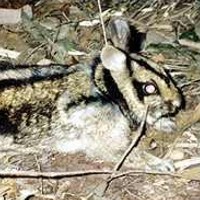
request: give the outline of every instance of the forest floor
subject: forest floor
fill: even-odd
[[[123,1],[123,0],[102,1],[103,18],[106,26],[111,18],[122,16],[127,19],[140,31],[144,33],[145,37],[144,46],[140,53],[169,70],[177,84],[184,94],[186,101],[186,109],[177,118],[180,129],[174,134],[162,134],[150,130],[138,146],[158,159],[167,159],[173,161],[175,168],[175,172],[148,171],[122,167],[118,172],[111,174],[115,164],[86,158],[85,154],[68,155],[52,152],[38,152],[24,151],[12,149],[12,153],[1,150],[0,193],[0,199],[12,200],[16,199],[25,200],[53,199],[60,200],[95,200],[99,199],[118,200],[165,200],[200,200],[200,194],[200,105],[200,1],[196,0],[171,1],[157,0],[135,0]],[[104,44],[104,40],[99,15],[97,0],[64,0],[60,1],[52,0],[0,0],[0,61],[8,61],[14,64],[42,64],[55,63],[73,65],[79,63],[91,63],[92,59],[99,54]],[[15,166],[13,171],[9,171],[10,166]],[[108,182],[110,175],[112,175],[112,179]],[[4,142],[3,146],[7,146]]]

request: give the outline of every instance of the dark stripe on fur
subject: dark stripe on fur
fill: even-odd
[[[130,57],[130,59],[135,61],[136,62],[141,66],[146,68],[148,70],[152,72],[158,76],[165,81],[169,88],[170,86],[170,81],[168,77],[167,77],[163,74],[157,71],[155,70],[157,69],[152,68],[148,63],[143,60],[142,61],[142,57],[141,59],[136,59],[132,57]]]
[[[48,77],[34,77],[26,79],[27,78],[23,79],[13,79],[1,80],[0,83],[0,89],[3,89],[11,87],[19,87],[31,84],[34,84],[35,82],[39,82],[43,80],[54,80],[62,78],[65,75],[60,75],[61,74],[57,75],[54,75],[47,78]]]
[[[18,87],[31,84],[45,80],[54,80],[59,79],[65,76],[76,72],[81,70],[81,67],[78,65],[68,67],[65,65],[53,65],[41,66],[34,65],[30,66],[23,66],[24,68],[22,69],[17,67],[14,69],[9,69],[1,71],[0,72],[0,89],[3,89],[11,87]],[[17,75],[20,74],[20,79]],[[16,77],[15,74],[15,72],[16,73]]]

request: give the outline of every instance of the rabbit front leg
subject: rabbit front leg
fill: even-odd
[[[54,121],[54,127],[52,127],[55,137],[55,149],[60,152],[70,153],[83,152],[90,157],[97,158],[109,161],[115,161],[127,147],[130,142],[130,138],[129,137],[131,132],[128,121],[121,112],[117,105],[111,103],[106,101],[100,97],[94,99],[81,102],[79,105],[72,105],[65,102],[70,102],[70,98],[67,92],[62,95],[58,101],[58,113],[56,118]]]

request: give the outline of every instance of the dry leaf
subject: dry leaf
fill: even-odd
[[[161,54],[158,54],[154,56],[151,58],[154,62],[159,63],[164,63],[165,62],[165,58],[163,54],[159,53]]]
[[[198,167],[194,167],[190,169],[184,170],[182,173],[181,171],[181,175],[180,173],[181,177],[189,180],[195,180],[200,181],[200,166],[196,166]]]

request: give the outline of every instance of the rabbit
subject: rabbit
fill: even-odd
[[[112,160],[122,153],[127,147],[131,141],[131,134],[134,129],[131,125],[130,119],[138,124],[142,121],[147,105],[149,109],[146,122],[160,131],[171,132],[177,127],[173,117],[181,107],[182,101],[182,97],[178,89],[165,71],[158,67],[152,67],[145,63],[137,61],[122,51],[111,45],[106,45],[102,50],[101,55],[101,59],[103,67],[108,70],[119,90],[124,102],[120,105],[118,101],[105,96],[98,92],[94,95],[87,98],[83,99],[78,103],[71,103],[70,93],[66,92],[57,100],[57,112],[56,116],[53,120],[52,129],[56,137],[54,146],[58,151],[75,153],[80,151],[85,153],[90,157],[96,157],[107,160]],[[126,112],[130,113],[128,118]]]
[[[46,140],[40,141],[40,136],[36,143],[40,142],[40,146],[46,146],[56,151],[68,153],[84,152],[88,156],[110,161],[115,161],[126,149],[131,142],[132,136],[132,132],[136,130],[143,119],[146,108],[148,106],[148,113],[146,121],[148,125],[165,132],[173,132],[176,128],[174,117],[182,107],[183,101],[183,97],[168,73],[163,69],[154,63],[147,62],[136,54],[132,54],[130,46],[131,37],[128,24],[123,20],[122,27],[116,29],[113,34],[116,34],[111,44],[106,45],[101,52],[98,66],[89,70],[89,76],[85,76],[85,72],[78,76],[75,74],[72,78],[68,77],[69,73],[62,67],[57,69],[52,66],[53,71],[51,72],[44,67],[35,69],[31,72],[25,68],[26,72],[21,71],[13,84],[11,71],[0,75],[0,80],[12,87],[8,91],[3,91],[0,95],[1,105],[1,109],[4,114],[4,119],[12,125],[12,127],[23,134],[27,135],[30,142],[30,134],[37,135],[45,134],[49,137]],[[104,80],[96,81],[98,69]],[[78,92],[78,98],[76,97],[76,91],[86,86],[86,91]],[[49,78],[49,76],[54,77],[55,71],[58,75],[57,80]],[[21,86],[16,90],[14,89],[16,81]],[[12,115],[20,115],[21,122],[15,117]],[[16,99],[19,92],[19,105]],[[28,82],[24,86],[24,80]],[[125,33],[125,37],[120,36]],[[118,38],[123,41],[118,42]],[[13,99],[14,92],[16,98]],[[13,101],[8,102],[9,98]],[[15,123],[13,119],[16,118]]]
[[[116,161],[119,157],[126,149],[131,142],[132,132],[135,131],[142,120],[147,106],[149,107],[148,115],[146,120],[149,125],[159,130],[167,133],[172,132],[176,129],[176,125],[174,117],[183,106],[184,100],[180,90],[178,89],[168,73],[163,69],[154,63],[145,60],[137,54],[133,54],[133,48],[129,46],[133,41],[130,28],[126,20],[120,19],[115,19],[110,23],[111,41],[111,45],[106,45],[101,52],[100,59],[95,60],[96,64],[93,70],[92,80],[94,87],[93,94],[87,98],[82,98],[79,103],[72,103],[71,94],[67,91],[57,100],[57,112],[54,116],[52,127],[53,132],[56,137],[54,144],[55,149],[59,151],[68,153],[85,152],[89,157],[93,157],[111,161]]]

